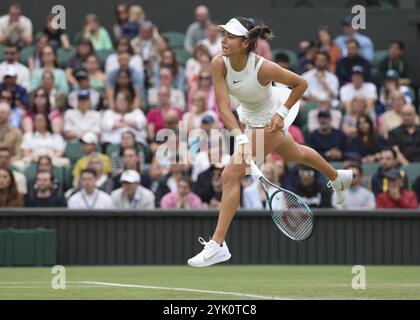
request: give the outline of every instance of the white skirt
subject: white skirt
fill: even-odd
[[[272,118],[276,112],[284,102],[286,102],[290,95],[291,91],[288,87],[273,87],[272,91],[274,103],[266,109],[263,110],[255,114],[248,112],[244,112],[242,106],[239,106],[237,110],[239,117],[240,121],[245,124],[247,129],[252,128],[259,128],[264,127],[270,124]],[[299,111],[300,103],[299,101],[294,105],[293,105],[284,121],[284,126],[283,131],[288,132],[289,127],[294,123]]]

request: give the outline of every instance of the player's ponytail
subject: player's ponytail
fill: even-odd
[[[240,18],[236,18],[248,31],[248,35],[246,38],[249,42],[248,52],[255,51],[257,44],[258,39],[262,39],[269,40],[274,37],[272,30],[267,26],[260,22],[257,22],[256,19],[239,17]]]

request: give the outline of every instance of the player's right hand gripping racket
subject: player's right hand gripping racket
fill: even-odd
[[[311,235],[313,228],[313,214],[309,207],[302,198],[290,191],[277,186],[268,180],[262,173],[253,160],[250,160],[250,166],[252,175],[259,180],[265,192],[267,201],[271,212],[272,217],[277,227],[288,237],[293,240],[305,240]],[[269,194],[269,188],[271,189]]]

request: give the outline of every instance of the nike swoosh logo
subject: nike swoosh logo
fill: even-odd
[[[241,82],[241,80],[237,81],[233,81],[234,84]]]
[[[216,252],[216,253],[209,257],[205,257],[204,255],[203,260],[205,261],[209,260],[214,257],[214,256],[218,254],[218,252]]]

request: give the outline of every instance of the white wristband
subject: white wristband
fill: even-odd
[[[276,113],[278,114],[284,119],[286,118],[289,112],[289,110],[290,109],[286,108],[283,104]]]
[[[237,143],[239,145],[245,144],[250,142],[248,138],[245,134],[241,134],[235,137],[236,144]]]

